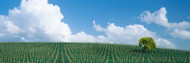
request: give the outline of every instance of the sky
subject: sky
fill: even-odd
[[[146,36],[152,37],[155,41],[158,47],[162,48],[166,48],[186,50],[190,50],[190,9],[190,5],[188,0],[155,0],[157,1],[149,0],[138,1],[134,0],[76,0],[1,0],[0,3],[0,42],[77,42],[100,43],[106,43],[123,44],[138,45],[138,40],[143,37],[148,37]]]

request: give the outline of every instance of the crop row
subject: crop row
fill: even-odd
[[[171,49],[160,49],[160,48],[153,50],[145,51],[147,52],[142,51],[142,49],[136,46],[126,45],[111,44],[91,43],[0,43],[0,62],[19,62],[23,63],[30,62],[46,62],[53,63],[51,62],[58,63],[66,63],[70,62],[75,63],[77,62],[82,63],[120,63],[126,62],[135,63],[139,62],[142,63],[149,63],[156,62],[154,63],[162,62],[179,63],[183,62],[187,63],[190,62],[190,52],[188,51],[177,50]]]

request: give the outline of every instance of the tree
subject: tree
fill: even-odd
[[[149,49],[147,50],[152,49],[158,48],[156,46],[156,44],[152,38],[150,37],[144,37],[140,39],[139,40],[139,47],[143,47],[143,51],[145,51],[145,49]]]

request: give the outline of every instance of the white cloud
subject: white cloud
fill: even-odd
[[[93,23],[93,27],[97,30],[95,31],[100,31],[101,32],[102,31],[106,31],[98,24],[97,26],[94,19]]]
[[[92,42],[111,43],[129,44],[133,44],[138,45],[138,40],[142,37],[149,36],[154,38],[157,43],[159,43],[158,46],[167,45],[173,45],[172,43],[165,39],[164,39],[157,37],[155,33],[148,30],[142,25],[137,24],[133,25],[129,25],[125,27],[116,26],[114,23],[109,23],[107,27],[105,28],[101,27],[99,24],[97,25],[94,20],[93,22],[94,26],[93,26],[96,30],[97,31],[106,33],[104,34],[106,35],[101,35],[95,36],[88,34],[82,31],[73,35],[71,31],[69,25],[61,21],[64,17],[60,11],[60,8],[56,5],[50,4],[49,5],[48,0],[22,0],[21,5],[18,7],[13,8],[15,9],[9,10],[8,16],[2,15],[0,17],[0,38],[4,40],[0,40],[2,41],[49,41],[76,42]],[[175,44],[174,46],[171,46],[171,48],[175,48]]]
[[[18,34],[20,31],[20,29],[9,20],[8,19],[7,17],[0,15],[0,23],[1,21],[0,26],[1,30],[0,31],[3,32],[7,32],[11,34]]]
[[[169,23],[167,17],[166,16],[167,12],[165,7],[162,7],[161,9],[152,13],[148,11],[144,11],[141,15],[140,13],[140,18],[142,22],[145,22],[149,24],[151,23],[155,23],[165,27],[171,31],[173,32],[169,33],[174,37],[185,39],[189,39],[190,37],[190,36],[186,36],[189,35],[190,31],[188,31],[190,28],[190,23],[186,21],[184,21],[177,23]]]
[[[63,19],[63,16],[61,12],[59,7],[55,5],[50,4],[49,5],[47,0],[22,0],[21,5],[21,6],[17,8],[17,7],[11,10],[9,10],[9,12],[8,16],[2,17],[0,18],[2,22],[3,20],[4,22],[4,26],[1,27],[5,27],[1,30],[6,29],[8,33],[9,31],[9,35],[16,35],[20,36],[24,35],[25,38],[26,36],[25,40],[30,40],[30,38],[34,38],[31,40],[40,40],[45,41],[43,40],[50,41],[63,41],[65,37],[67,37],[71,35],[71,32],[69,26],[63,22],[60,21]]]
[[[66,41],[73,42],[95,42],[95,40],[96,40],[94,36],[86,34],[85,32],[81,32],[79,33],[75,34],[77,35],[72,35],[67,39],[70,39]]]
[[[176,29],[175,28],[174,32],[171,33],[172,36],[179,38],[186,39],[190,39],[190,32],[185,30],[178,31],[180,30]]]
[[[156,44],[160,46],[158,47],[167,48],[174,48],[175,49],[176,48],[174,44],[171,42],[165,39],[159,38],[155,40]]]
[[[149,23],[147,24],[154,23],[159,24],[163,26],[168,27],[169,25],[168,20],[166,16],[167,12],[165,7],[162,7],[160,10],[153,12],[155,13],[148,12],[150,11],[145,11],[141,14],[140,15],[140,19],[144,22]]]
[[[24,41],[25,41],[25,38],[23,37],[20,38]]]
[[[94,20],[93,22],[94,26],[99,26],[97,27],[93,27],[97,30],[102,29],[104,30],[102,32],[106,33],[106,36],[103,36],[105,40],[106,39],[109,42],[115,43],[126,44],[132,44],[136,45],[138,44],[138,40],[143,37],[153,37],[155,39],[155,43],[156,42],[158,47],[174,48],[176,48],[174,44],[171,42],[165,39],[161,38],[158,37],[158,35],[157,37],[155,33],[150,31],[143,27],[145,26],[137,24],[131,25],[130,25],[123,27],[117,26],[113,23],[109,23],[107,27],[105,28],[101,27],[99,24],[97,25]],[[101,40],[103,39],[98,39]]]
[[[76,34],[72,34],[71,30],[70,32],[70,27],[65,23],[61,21],[64,17],[60,11],[60,8],[56,5],[50,4],[49,5],[48,0],[22,0],[21,5],[18,7],[13,8],[15,9],[9,10],[8,16],[1,15],[0,18],[1,25],[0,26],[0,35],[1,39],[6,38],[4,41],[56,41],[79,42],[96,42],[96,38],[97,39],[99,38],[103,39],[104,37],[100,35],[100,36],[95,37],[91,35],[84,33],[86,32],[81,32]],[[97,41],[101,41],[102,40],[97,40]],[[3,41],[2,39],[1,41]],[[11,40],[8,40],[9,39]]]
[[[0,33],[0,39],[3,35],[4,36],[6,35],[4,33]]]

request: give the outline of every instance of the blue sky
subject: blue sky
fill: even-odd
[[[116,26],[125,28],[126,26],[131,25],[138,24],[142,25],[149,31],[156,33],[156,37],[166,39],[175,45],[175,47],[181,49],[190,50],[190,45],[189,38],[186,39],[174,37],[169,33],[173,33],[172,32],[171,30],[167,31],[168,27],[162,26],[162,24],[159,24],[155,22],[148,24],[146,22],[139,18],[140,14],[141,14],[145,11],[148,11],[152,13],[159,10],[163,7],[166,8],[167,13],[166,16],[168,20],[169,23],[179,23],[183,21],[190,22],[190,5],[188,0],[161,0],[155,0],[157,1],[149,0],[142,1],[130,0],[81,0],[53,0],[49,0],[48,3],[49,4],[57,5],[60,9],[60,10],[64,17],[61,21],[67,24],[72,32],[72,34],[76,34],[82,31],[86,33],[84,34],[95,36],[102,35],[107,36],[107,31],[99,32],[97,32],[97,28],[92,27],[97,24],[92,24],[93,20],[103,28],[105,29],[110,25],[107,23],[114,23],[115,25]],[[0,15],[2,15],[6,16],[9,14],[9,10],[15,8],[15,7],[19,8],[20,6],[21,0],[1,0],[0,3]],[[22,36],[30,41],[29,37],[26,38],[24,33]],[[190,27],[186,29],[185,30],[189,32],[190,31]],[[43,37],[47,39],[49,38],[45,37]],[[7,40],[3,40],[1,41],[5,41]]]

